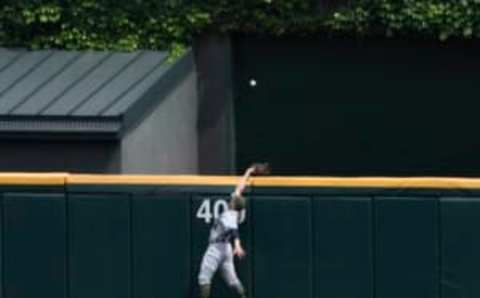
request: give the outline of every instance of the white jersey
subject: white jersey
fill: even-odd
[[[210,285],[215,272],[220,268],[223,277],[229,286],[238,289],[236,290],[244,294],[244,288],[235,271],[233,249],[231,244],[231,240],[239,237],[238,228],[238,220],[239,212],[232,210],[227,210],[216,220],[211,228],[210,233],[209,245],[203,257],[198,278],[199,285]]]
[[[226,210],[214,223],[210,231],[210,235],[209,242],[212,243],[218,243],[220,242],[227,243],[238,236],[238,218],[239,214],[238,211],[232,210]]]

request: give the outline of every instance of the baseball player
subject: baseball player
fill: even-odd
[[[246,199],[242,196],[243,192],[247,186],[250,176],[256,174],[266,174],[269,170],[267,164],[254,164],[248,168],[231,196],[228,208],[214,223],[210,230],[209,245],[203,257],[199,274],[198,281],[200,288],[200,298],[210,298],[211,286],[211,280],[217,269],[221,270],[222,276],[230,288],[231,288],[242,298],[247,298],[246,293],[242,284],[237,275],[234,264],[234,256],[241,258],[245,257],[245,252],[242,246],[238,231],[239,213],[246,208]]]

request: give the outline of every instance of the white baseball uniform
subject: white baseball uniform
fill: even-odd
[[[234,210],[227,210],[217,219],[210,230],[209,245],[203,257],[198,278],[199,285],[209,285],[217,269],[220,268],[223,277],[229,286],[244,289],[236,273],[234,263],[233,251],[231,241],[238,237],[238,220],[239,212]]]

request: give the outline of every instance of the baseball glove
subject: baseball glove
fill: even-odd
[[[254,170],[253,174],[258,175],[266,175],[270,174],[270,167],[268,163],[255,163],[251,166]]]

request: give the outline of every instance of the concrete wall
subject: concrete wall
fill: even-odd
[[[225,35],[206,34],[198,37],[195,41],[195,59],[196,61],[199,90],[199,118],[198,122],[199,144],[199,171],[203,174],[231,174],[235,172],[235,149],[233,89],[232,70],[232,49],[230,37]]]
[[[197,99],[197,90],[195,70],[192,70],[167,96],[139,125],[125,135],[121,143],[121,153],[122,157],[121,168],[121,173],[188,174],[198,173],[198,156],[197,117],[198,104]]]

